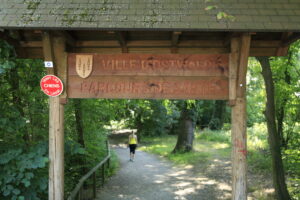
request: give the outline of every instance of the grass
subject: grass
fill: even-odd
[[[177,136],[148,137],[144,138],[141,148],[139,149],[162,156],[172,161],[176,164],[185,165],[197,165],[197,163],[206,164],[206,166],[215,159],[225,159],[230,160],[231,148],[231,134],[229,129],[222,131],[216,131],[206,130],[195,132],[194,149],[192,152],[180,154],[181,153],[174,154],[170,154],[175,146],[177,140]],[[252,127],[247,129],[247,151],[248,149],[247,160],[249,174],[257,175],[260,177],[265,177],[265,180],[261,180],[261,183],[254,183],[258,181],[254,180],[254,182],[249,190],[254,195],[256,199],[272,199],[271,193],[267,194],[264,189],[263,182],[267,183],[268,179],[271,186],[271,172],[272,174],[271,156],[268,144],[268,134],[265,124],[254,124]],[[290,171],[295,173],[299,171],[300,162],[292,157],[293,156],[299,157],[300,151],[296,149],[295,152],[290,153],[286,151],[283,155],[284,156],[288,155],[289,159],[290,159],[288,164],[285,158],[285,167],[289,167],[287,171],[289,175],[287,183],[290,193],[293,197],[293,199],[300,200],[299,190],[300,180],[298,175],[292,174],[292,176]],[[254,179],[257,176],[253,176]]]
[[[182,164],[186,165],[191,164],[193,165],[201,162],[202,164],[207,162],[217,155],[218,157],[225,158],[230,158],[230,146],[228,142],[224,142],[225,140],[219,142],[211,140],[203,140],[202,136],[197,133],[194,142],[194,149],[192,152],[184,153],[179,153],[173,154],[171,153],[174,148],[175,144],[176,144],[177,136],[148,137],[143,138],[143,142],[140,148],[141,150],[162,156],[167,158],[177,164]],[[209,136],[204,136],[207,138]]]
[[[195,164],[199,162],[206,163],[210,160],[214,158],[223,159],[230,159],[231,149],[231,142],[230,131],[218,131],[204,130],[196,133],[195,132],[194,149],[192,152],[187,153],[183,153],[171,154],[172,151],[176,144],[177,136],[147,137],[143,138],[142,145],[140,148],[141,150],[162,156],[167,158],[177,164]],[[267,131],[264,125],[257,124],[248,129],[248,134],[247,145],[248,155],[247,159],[250,170],[257,173],[262,173],[266,174],[271,172],[271,159],[270,154],[268,149],[267,138]]]

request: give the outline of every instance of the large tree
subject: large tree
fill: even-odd
[[[173,151],[173,153],[180,152],[188,152],[192,150],[193,148],[194,133],[195,123],[194,116],[195,110],[194,105],[186,101],[182,102],[179,103],[179,104],[181,108],[181,112],[179,120],[178,137],[176,145]]]
[[[276,195],[279,200],[287,200],[291,199],[289,195],[285,181],[285,176],[282,159],[280,139],[280,135],[278,133],[275,116],[276,116],[275,105],[275,98],[274,85],[270,62],[268,57],[257,57],[257,59],[260,63],[262,68],[262,73],[265,83],[266,92],[267,98],[265,114],[269,136],[268,140],[272,157],[272,168],[273,182],[275,190]]]

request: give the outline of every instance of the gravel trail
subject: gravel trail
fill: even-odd
[[[175,200],[203,200],[226,199],[230,198],[229,194],[231,189],[227,182],[217,182],[216,179],[207,177],[195,172],[192,166],[178,167],[173,166],[172,163],[155,155],[140,151],[136,151],[136,158],[134,162],[129,162],[129,151],[126,147],[118,146],[114,148],[120,160],[120,170],[106,183],[104,187],[99,189],[97,194],[98,200]],[[219,171],[217,172],[221,174],[225,172]]]

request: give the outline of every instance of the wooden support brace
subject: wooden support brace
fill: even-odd
[[[178,53],[177,45],[178,45],[179,40],[179,36],[180,36],[182,32],[172,32],[171,41],[172,48],[171,49],[171,53]]]
[[[239,38],[233,38],[231,42],[231,48],[232,50],[230,58],[230,66],[231,70],[230,75],[230,89],[233,91],[230,91],[230,100],[235,102],[232,108],[232,151],[232,200],[247,200],[247,159],[246,161],[247,154],[247,148],[246,141],[247,137],[246,130],[247,132],[246,119],[246,77],[250,45],[251,38],[250,34],[244,34]],[[234,79],[236,79],[235,86],[234,85]],[[238,75],[237,78],[234,74]],[[234,90],[235,88],[236,92]]]
[[[122,53],[128,53],[128,48],[126,42],[126,33],[124,32],[115,32],[116,37],[122,49]]]
[[[289,38],[291,37],[293,33],[291,32],[284,32],[286,33],[282,33],[281,41],[280,45],[277,49],[276,56],[283,56],[287,55],[288,49],[289,49],[289,45],[284,45],[284,44],[288,39]]]
[[[249,34],[243,34],[241,37],[241,41],[239,55],[239,62],[238,73],[237,92],[237,97],[245,97],[246,93],[246,78],[248,61],[250,49],[251,37]]]

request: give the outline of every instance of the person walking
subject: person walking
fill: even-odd
[[[138,140],[137,141],[137,136],[135,135],[133,131],[132,130],[132,134],[129,135],[129,141],[128,141],[130,152],[130,161],[132,161],[133,163],[135,155],[135,150],[137,146]]]

